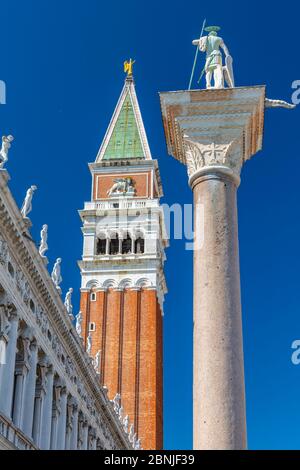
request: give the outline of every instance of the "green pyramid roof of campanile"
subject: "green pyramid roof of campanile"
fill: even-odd
[[[151,159],[151,155],[136,95],[134,83],[133,79],[126,79],[123,89],[114,113],[105,137],[97,157],[97,161],[139,159]]]
[[[119,115],[116,122],[111,136],[103,157],[104,160],[111,159],[144,158],[144,153],[140,136],[134,112],[130,97],[128,93],[124,101]]]

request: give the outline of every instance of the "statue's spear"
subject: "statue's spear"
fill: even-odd
[[[194,61],[192,70],[189,85],[188,90],[192,89],[191,88],[192,83],[195,69],[197,58],[199,50],[199,46],[197,45]],[[203,33],[206,23],[206,19],[204,19],[204,20],[201,33],[200,35],[200,39],[202,37]]]

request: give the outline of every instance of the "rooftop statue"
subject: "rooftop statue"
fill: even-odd
[[[43,225],[41,232],[41,241],[39,249],[39,253],[42,258],[45,258],[45,254],[48,250],[48,246],[47,242],[48,238],[48,225]]]
[[[58,258],[55,263],[53,269],[51,276],[54,284],[56,288],[60,293],[61,291],[60,284],[62,283],[61,268],[61,262],[62,262],[61,258]]]
[[[9,150],[14,139],[15,138],[11,135],[7,135],[9,136],[3,136],[2,139],[2,146],[0,152],[0,168],[2,169],[7,161],[8,161],[8,156]]]
[[[200,52],[206,52],[206,63],[199,80],[200,81],[205,71],[206,74],[206,89],[216,88],[217,89],[224,88],[224,79],[230,88],[234,87],[234,77],[232,65],[233,61],[228,49],[223,40],[218,34],[220,27],[216,26],[211,26],[203,29],[210,34],[203,36],[198,39],[193,41],[193,45],[198,45]],[[225,56],[225,66],[223,66],[223,61],[221,49],[223,49]],[[212,77],[214,80],[214,86],[212,86]]]
[[[27,191],[21,210],[21,213],[24,219],[26,219],[28,218],[28,214],[32,211],[32,201],[34,193],[37,189],[37,187],[35,186],[31,186]]]
[[[124,64],[124,72],[127,73],[127,77],[132,77],[133,73],[133,65],[135,64],[135,60],[130,59],[129,61],[125,61]]]
[[[73,288],[70,288],[66,295],[64,304],[67,311],[72,321],[74,319],[73,314],[72,296],[73,292]]]
[[[82,333],[82,324],[83,318],[82,313],[80,310],[78,314],[76,317],[76,330],[77,334],[81,337]]]

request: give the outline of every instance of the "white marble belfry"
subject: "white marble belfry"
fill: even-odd
[[[194,449],[245,449],[247,445],[246,432],[243,351],[240,287],[237,209],[237,189],[240,183],[240,172],[243,164],[262,148],[265,105],[265,86],[226,89],[181,91],[161,93],[160,98],[168,153],[187,166],[189,182],[194,194],[194,215],[195,235],[194,258],[194,381],[193,389],[194,423]]]

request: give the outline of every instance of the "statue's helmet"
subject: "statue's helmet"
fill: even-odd
[[[218,26],[209,26],[205,28],[205,31],[209,33],[209,36],[217,36],[218,30],[219,32],[221,28]]]

